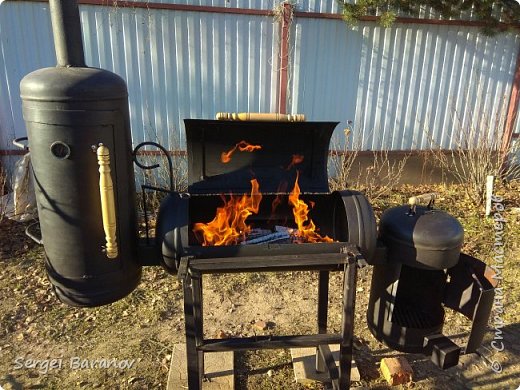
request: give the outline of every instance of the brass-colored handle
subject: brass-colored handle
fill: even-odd
[[[103,225],[106,242],[106,256],[111,259],[118,257],[118,248],[116,238],[116,221],[115,204],[113,186],[111,175],[110,162],[110,153],[108,148],[102,144],[99,144],[96,152],[98,161],[100,177],[99,183],[101,204]]]
[[[298,114],[290,115],[292,114],[269,113],[230,113],[220,112],[215,115],[217,120],[244,121],[267,121],[290,122],[301,122],[305,121],[305,114]]]
[[[435,193],[428,193],[420,195],[411,197],[410,197],[408,202],[411,207],[415,206],[422,203],[426,203],[427,204],[433,202],[437,198],[437,194]]]

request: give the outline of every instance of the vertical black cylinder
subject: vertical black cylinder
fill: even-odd
[[[139,282],[142,271],[137,259],[137,235],[134,180],[128,105],[128,95],[125,82],[118,76],[106,70],[84,67],[78,7],[74,0],[50,0],[58,67],[41,69],[26,76],[20,84],[24,118],[28,135],[42,237],[45,250],[48,276],[60,300],[73,306],[96,306],[114,302],[131,292]],[[99,157],[96,153],[101,143],[103,147]]]
[[[442,333],[444,319],[443,299],[445,294],[447,277],[445,269],[455,266],[459,260],[464,234],[463,228],[455,218],[444,212],[430,207],[416,206],[415,210],[406,205],[387,209],[381,218],[379,232],[381,240],[387,248],[388,257],[385,264],[374,265],[367,315],[368,326],[374,336],[392,348],[400,351],[418,353],[427,351],[424,341],[426,336]]]
[[[42,236],[46,254],[48,275],[60,299],[69,304],[79,306],[95,306],[112,302],[126,295],[134,289],[139,281],[141,270],[136,258],[136,232],[135,189],[131,151],[131,141],[126,86],[123,80],[114,74],[100,69],[72,68],[48,68],[35,71],[24,78],[21,83],[24,119],[27,127]],[[104,229],[100,192],[100,175],[96,150],[99,144],[106,146],[110,153],[110,166],[114,193],[118,254],[116,258],[108,258],[104,248],[107,242]]]

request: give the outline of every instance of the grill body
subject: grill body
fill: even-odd
[[[366,198],[358,192],[345,190],[330,193],[328,188],[327,163],[329,142],[336,123],[322,122],[289,123],[271,122],[242,122],[186,120],[189,189],[187,193],[170,192],[162,202],[157,221],[155,246],[161,248],[161,259],[163,266],[183,280],[189,389],[199,389],[202,385],[204,353],[216,351],[317,346],[317,369],[330,375],[334,389],[349,388],[356,276],[358,261],[373,257],[376,249],[376,226],[373,211]],[[318,271],[318,303],[317,314],[318,335],[277,336],[218,340],[208,340],[203,337],[203,307],[202,275],[238,272],[276,272],[281,271]],[[258,180],[262,197],[258,212],[247,217],[247,223],[256,228],[273,230],[277,226],[296,228],[292,208],[287,201],[298,179],[301,200],[312,206],[309,215],[317,227],[320,235],[332,237],[335,242],[304,243],[278,242],[244,245],[204,246],[193,231],[194,223],[206,223],[212,220],[218,207],[223,205],[222,197],[239,196],[251,193],[251,179]],[[344,272],[341,331],[337,334],[327,333],[329,271]],[[229,162],[221,161],[222,152],[231,150],[243,141],[260,147],[252,153],[235,153]],[[335,366],[328,344],[341,343],[339,368]]]
[[[182,256],[189,256],[201,258],[237,256],[254,251],[260,255],[265,254],[275,255],[316,253],[312,245],[290,244],[259,244],[252,247],[237,245],[225,248],[201,247],[193,233],[193,224],[197,222],[209,222],[214,216],[217,208],[223,205],[222,194],[228,196],[246,194],[251,191],[250,179],[258,179],[262,196],[259,213],[249,217],[247,221],[255,227],[272,228],[277,224],[294,228],[294,217],[287,201],[297,177],[302,200],[313,205],[309,215],[317,226],[321,235],[326,235],[340,242],[349,242],[358,246],[365,258],[369,259],[374,255],[376,243],[376,229],[375,220],[371,206],[363,195],[354,191],[342,191],[330,193],[328,188],[327,165],[329,141],[337,122],[243,122],[200,120],[185,120],[188,149],[188,176],[189,188],[187,194],[170,193],[163,201],[158,215],[156,245],[162,247],[162,262],[166,269],[175,274]],[[251,153],[236,152],[228,163],[223,163],[221,159],[222,152],[230,150],[243,140],[262,148]],[[291,164],[293,156],[301,156],[299,164]],[[273,212],[273,201],[280,200],[279,206]],[[326,248],[326,243],[315,247]]]
[[[31,73],[22,80],[21,87],[24,118],[26,123],[31,154],[37,203],[43,242],[45,247],[47,272],[60,300],[76,306],[97,306],[115,301],[126,295],[135,288],[140,279],[141,269],[136,257],[136,226],[134,178],[132,166],[131,146],[126,85],[122,79],[111,73],[100,69],[71,67],[67,68],[47,68]],[[100,196],[100,178],[96,149],[101,142],[110,150],[111,174],[115,199],[116,235],[119,251],[117,258],[109,260],[103,248],[106,244]]]

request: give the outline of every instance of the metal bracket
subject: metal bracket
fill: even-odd
[[[185,280],[188,274],[190,259],[191,261],[194,257],[192,256],[184,256],[186,257],[181,257],[177,275],[178,280],[183,281],[181,280]]]
[[[39,236],[32,232],[32,228],[38,225],[39,227],[39,221],[37,221],[33,223],[27,226],[27,227],[25,230],[25,234],[35,242],[40,245],[43,245],[43,240],[41,236],[41,231]]]
[[[443,302],[445,306],[459,312],[472,321],[472,325],[467,343],[464,349],[464,354],[475,352],[481,344],[487,329],[487,325],[493,306],[495,292],[494,277],[494,271],[480,260],[465,254],[461,253],[459,263],[448,270],[450,281],[447,285]]]
[[[152,146],[158,148],[166,159],[168,164],[169,180],[169,191],[172,192],[174,191],[173,172],[173,164],[169,152],[166,148],[159,144],[155,142],[142,142],[135,147],[132,153],[134,162],[140,169],[145,170],[152,170],[158,168],[161,164],[155,164],[148,166],[143,164],[138,161],[138,153],[140,149],[146,146]]]
[[[19,148],[27,151],[29,149],[28,145],[21,143],[28,140],[28,137],[19,137],[21,138],[17,138],[12,141],[13,145],[18,147]]]
[[[349,258],[349,263],[356,263],[358,269],[359,268],[360,269],[365,267],[369,265],[364,257],[358,249],[358,247],[354,245],[350,247],[343,248],[343,250],[346,250],[346,253]]]
[[[135,147],[132,153],[133,162],[138,167],[144,171],[153,170],[161,166],[159,164],[145,165],[138,161],[138,156],[139,152],[143,147],[150,146],[157,148],[167,160],[169,177],[169,188],[160,188],[146,184],[146,176],[144,180],[144,184],[141,184],[142,204],[146,233],[146,246],[152,246],[149,234],[149,224],[147,200],[147,190],[150,190],[158,192],[170,193],[174,192],[173,169],[173,163],[169,151],[161,145],[155,142],[142,142]]]

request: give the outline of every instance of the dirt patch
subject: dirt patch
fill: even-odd
[[[0,384],[5,388],[49,388],[64,389],[81,388],[134,389],[165,388],[173,343],[184,342],[184,322],[182,308],[182,292],[178,280],[157,267],[146,267],[139,287],[123,300],[100,308],[78,309],[68,307],[58,302],[45,275],[43,263],[43,250],[24,236],[24,225],[5,220],[0,225]],[[256,334],[296,334],[315,333],[316,326],[317,273],[294,272],[275,274],[241,274],[204,277],[204,294],[205,337],[214,337],[218,335],[249,336]],[[518,242],[520,235],[519,193],[518,186],[500,189],[505,200],[507,227],[505,240],[507,252],[504,273],[504,351],[496,352],[489,346],[494,334],[491,329],[484,344],[489,350],[489,359],[499,361],[504,368],[501,374],[495,374],[482,358],[471,356],[462,358],[464,364],[445,371],[438,369],[424,356],[406,354],[415,372],[414,381],[409,387],[424,389],[478,388],[482,389],[517,388],[520,383],[520,365],[518,339],[520,335],[520,287],[516,281],[520,279],[520,262]],[[294,383],[288,350],[235,353],[237,389],[303,389]],[[399,355],[373,338],[366,326],[365,313],[370,289],[371,267],[359,270],[355,320],[355,355],[361,374],[361,382],[355,384],[380,389],[387,388],[378,368],[378,363],[383,357]],[[434,188],[442,193],[437,205],[461,219],[466,231],[465,251],[492,264],[493,224],[491,220],[480,217],[461,195],[456,186]],[[329,329],[339,331],[342,273],[333,273],[331,277]],[[445,334],[458,335],[461,344],[469,329],[468,322],[459,315],[448,314]],[[419,190],[403,187],[375,205],[377,211],[399,204]],[[132,367],[85,368],[70,366],[78,360],[97,361],[108,359],[130,363]],[[41,361],[61,358],[61,366],[45,368]],[[254,325],[259,320],[268,326],[263,331]],[[425,193],[433,188],[423,188]],[[31,366],[18,368],[20,364]]]

